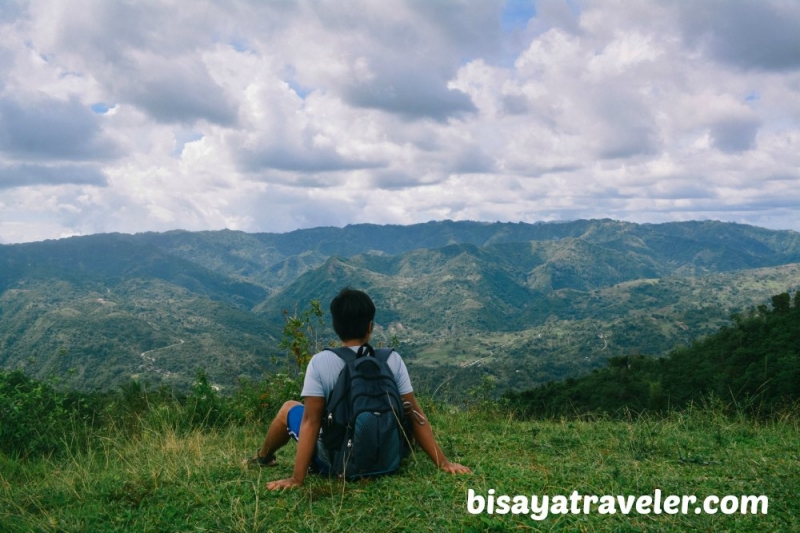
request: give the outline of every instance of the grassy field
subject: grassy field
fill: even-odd
[[[768,423],[730,417],[713,408],[691,410],[662,419],[612,420],[521,421],[488,406],[467,410],[429,403],[426,407],[441,445],[450,458],[472,467],[474,475],[455,477],[438,472],[420,451],[406,461],[401,474],[374,480],[348,483],[311,476],[301,490],[272,494],[263,489],[267,480],[290,475],[295,450],[292,443],[278,454],[278,468],[242,469],[240,460],[254,453],[265,427],[230,427],[182,432],[152,424],[133,437],[111,434],[95,436],[83,452],[36,460],[16,460],[0,455],[0,530],[7,532],[50,531],[80,532],[127,531],[323,532],[458,531],[800,531],[800,435],[796,415]],[[687,514],[622,514],[600,514],[597,504],[586,514],[551,514],[539,522],[526,514],[468,513],[467,496],[469,489],[485,498],[490,494],[555,496],[572,494],[625,496],[653,495],[658,488],[664,495],[695,495],[700,503],[708,495],[765,495],[769,497],[768,514],[695,514],[693,504]]]

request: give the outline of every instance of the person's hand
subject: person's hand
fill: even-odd
[[[448,462],[443,463],[439,466],[440,470],[453,474],[470,474],[473,472],[467,467],[457,463],[453,463],[448,461]]]
[[[272,491],[290,489],[297,488],[301,486],[302,482],[298,481],[293,477],[285,479],[277,480],[267,483],[266,488]]]

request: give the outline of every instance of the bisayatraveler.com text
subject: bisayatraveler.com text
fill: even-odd
[[[522,495],[496,494],[495,489],[489,489],[484,496],[469,488],[467,495],[467,510],[470,514],[507,515],[528,515],[532,520],[541,521],[552,515],[575,514],[590,514],[611,515],[619,513],[626,515],[633,513],[640,514],[666,514],[670,515],[709,514],[768,514],[768,497],[764,495],[727,495],[722,497],[710,495],[701,499],[693,495],[664,495],[660,489],[656,489],[653,494],[641,495],[584,495],[575,490],[569,495]]]

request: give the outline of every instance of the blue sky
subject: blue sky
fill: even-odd
[[[501,21],[502,27],[505,32],[509,32],[519,30],[524,30],[527,26],[529,20],[536,16],[535,2],[532,0],[508,0],[503,9]]]
[[[307,227],[369,222],[403,224],[432,220],[547,221],[605,217],[636,222],[714,219],[799,231],[800,223],[800,2],[789,0],[658,2],[652,0],[448,1],[355,1],[109,2],[102,0],[6,0],[0,4],[0,244],[103,232],[232,229],[254,232],[280,232]]]

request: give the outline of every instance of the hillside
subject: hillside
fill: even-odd
[[[132,385],[104,395],[59,391],[14,372],[0,372],[0,511],[4,531],[176,531],[206,529],[216,531],[267,531],[278,530],[317,531],[508,531],[512,530],[671,531],[796,531],[799,524],[797,481],[800,470],[797,448],[798,419],[788,410],[762,420],[746,415],[743,408],[731,412],[712,398],[686,409],[672,409],[660,416],[625,411],[616,416],[521,419],[517,410],[482,394],[462,396],[460,404],[445,403],[422,396],[423,407],[446,456],[471,468],[472,475],[454,476],[439,471],[420,449],[412,452],[396,475],[350,482],[310,474],[299,489],[275,493],[264,491],[266,481],[291,476],[296,445],[290,444],[277,453],[277,467],[244,469],[240,464],[261,442],[265,425],[285,397],[280,395],[270,411],[255,400],[260,393],[247,387],[230,396],[220,396],[201,379],[185,397]],[[507,512],[499,506],[503,494],[548,497],[554,505]],[[568,511],[572,495],[611,497],[615,511],[584,498],[577,511]],[[664,505],[670,495],[695,497],[685,511]],[[494,510],[469,502],[470,490],[482,498],[495,494]],[[623,504],[641,496],[642,507]],[[556,497],[567,503],[556,507]]]
[[[772,309],[763,304],[744,315],[735,316],[734,324],[688,346],[674,350],[660,359],[644,356],[623,356],[609,359],[607,367],[577,379],[549,383],[541,387],[518,393],[507,394],[506,398],[520,412],[530,416],[559,416],[589,413],[621,413],[627,410],[659,412],[685,408],[692,403],[699,404],[711,397],[737,411],[765,415],[794,406],[800,399],[800,328],[800,290],[793,295],[784,293],[771,297]]]
[[[22,368],[41,379],[54,374],[77,388],[109,388],[134,376],[156,384],[189,384],[197,367],[205,366],[215,383],[232,388],[239,376],[257,377],[283,360],[277,348],[285,309],[294,310],[314,298],[326,303],[345,284],[368,290],[378,305],[376,340],[386,344],[398,342],[410,365],[418,388],[463,390],[492,375],[500,388],[524,389],[548,381],[581,374],[604,365],[607,358],[638,353],[659,355],[730,323],[730,314],[768,301],[771,294],[796,290],[800,279],[800,233],[709,221],[649,225],[599,220],[538,224],[435,222],[406,226],[353,225],[342,228],[318,228],[281,234],[249,234],[231,231],[99,235],[0,247],[0,367]],[[322,338],[334,339],[328,328]]]
[[[0,458],[0,507],[6,532],[55,531],[221,531],[245,533],[255,531],[307,531],[384,533],[390,531],[486,532],[525,531],[662,532],[666,531],[787,532],[800,529],[800,504],[797,497],[797,481],[800,471],[797,451],[797,418],[765,423],[741,418],[733,420],[712,409],[677,414],[664,420],[582,421],[521,421],[491,409],[462,411],[452,406],[425,407],[446,454],[473,468],[474,475],[456,477],[438,471],[419,450],[405,462],[399,475],[351,483],[309,475],[302,489],[277,493],[264,491],[266,481],[291,475],[295,447],[291,444],[279,453],[277,468],[242,471],[238,462],[252,453],[262,435],[256,424],[201,430],[179,431],[154,416],[145,415],[140,433],[129,439],[114,428],[97,431],[92,449],[22,461]],[[601,512],[596,502],[588,512],[510,513],[469,513],[467,498],[470,489],[485,498],[489,494],[568,498],[573,493],[617,498],[688,495],[698,498],[686,513],[629,511]],[[746,512],[698,512],[705,497],[767,496],[768,507],[749,505]]]
[[[436,249],[455,244],[469,244],[479,247],[497,244],[557,241],[564,239],[575,239],[636,257],[636,261],[651,263],[658,277],[674,274],[693,274],[705,272],[719,272],[800,262],[800,234],[789,231],[775,231],[743,225],[710,221],[643,225],[609,220],[581,220],[561,223],[495,223],[443,221],[405,226],[361,224],[337,228],[315,228],[280,234],[248,234],[234,231],[145,233],[132,236],[135,241],[154,246],[165,252],[225,275],[243,279],[277,290],[289,283],[305,272],[319,266],[332,256],[347,257],[364,254],[397,255],[421,249]]]
[[[123,235],[99,235],[89,237],[23,245],[0,247],[0,365],[6,368],[22,368],[38,378],[55,376],[70,386],[84,389],[105,388],[139,377],[187,386],[198,366],[205,366],[221,383],[234,384],[240,375],[257,375],[268,367],[279,333],[274,326],[249,312],[249,308],[266,296],[266,290],[259,286],[227,277],[188,261],[165,253],[151,245],[137,243]]]

